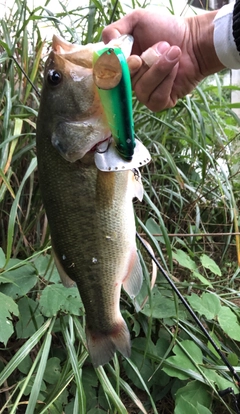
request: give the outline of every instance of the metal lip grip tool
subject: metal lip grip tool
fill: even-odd
[[[151,157],[148,151],[144,145],[134,137],[134,127],[132,105],[132,94],[130,73],[125,55],[120,47],[111,47],[109,43],[105,48],[94,52],[93,59],[93,76],[106,117],[112,135],[113,141],[106,152],[101,153],[95,152],[95,161],[97,168],[104,171],[123,170],[138,168],[150,162]],[[133,37],[126,35],[122,37],[122,43],[128,41],[133,42]]]

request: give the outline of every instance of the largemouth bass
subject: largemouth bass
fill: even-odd
[[[97,169],[94,162],[94,152],[98,146],[108,138],[110,133],[93,79],[92,56],[98,44],[83,46],[73,45],[54,35],[51,52],[45,65],[44,79],[37,125],[37,151],[40,188],[49,223],[55,260],[59,273],[64,284],[70,286],[75,282],[79,290],[86,312],[86,336],[89,353],[95,367],[107,363],[118,349],[125,357],[130,357],[130,334],[120,311],[120,295],[121,285],[132,298],[139,292],[142,281],[142,271],[136,247],[134,211],[132,201],[134,197],[142,198],[143,191],[140,178],[132,171],[104,172]]]

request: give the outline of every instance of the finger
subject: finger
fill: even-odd
[[[161,102],[166,101],[166,88],[170,89],[169,88],[172,84],[176,76],[176,69],[173,71],[176,65],[179,61],[181,55],[181,51],[177,46],[172,46],[156,59],[156,62],[147,70],[143,74],[134,85],[134,89],[137,97],[139,101],[143,103],[151,109],[156,107],[155,97],[154,100],[154,104],[152,104],[154,91],[158,88],[161,89],[164,85],[164,93],[165,95],[161,98]],[[166,82],[163,84],[164,80]]]
[[[163,53],[170,48],[170,47],[169,43],[165,42],[159,42],[159,43],[148,49],[142,53],[141,58],[143,63],[141,67],[134,77],[132,77],[132,84],[133,90],[138,81],[149,68],[155,63],[156,63],[161,53]]]
[[[142,77],[149,69],[149,66],[143,61],[142,60],[142,64],[139,70],[137,71],[136,72],[135,76],[133,72],[134,77],[133,75],[132,79],[132,89],[134,90],[137,83]]]
[[[156,44],[144,51],[141,55],[141,59],[147,64],[149,68],[155,63],[156,63],[159,56],[166,52],[170,49],[170,44],[167,42],[163,41]]]
[[[127,60],[127,61],[129,68],[131,76],[132,76],[139,71],[143,63],[142,59],[139,56],[135,55],[131,55]]]
[[[152,93],[149,97],[148,101],[144,104],[153,112],[158,112],[168,108],[171,108],[175,106],[177,101],[180,97],[174,91],[174,83],[177,75],[178,69],[179,64],[177,63],[171,72],[162,82]]]

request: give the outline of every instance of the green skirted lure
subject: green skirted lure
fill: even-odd
[[[107,47],[95,52],[94,51],[93,64],[93,73],[95,84],[97,85],[100,98],[117,151],[124,160],[131,162],[136,144],[134,136],[134,129],[132,105],[132,95],[131,80],[127,61],[124,54],[120,48],[111,48]]]

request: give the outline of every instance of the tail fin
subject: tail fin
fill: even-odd
[[[103,332],[96,332],[86,328],[86,335],[88,348],[89,352],[93,365],[95,368],[101,365],[108,363],[114,355],[116,350],[120,351],[125,357],[130,357],[131,351],[130,335],[126,324],[123,318],[115,325],[111,331],[107,333]]]

